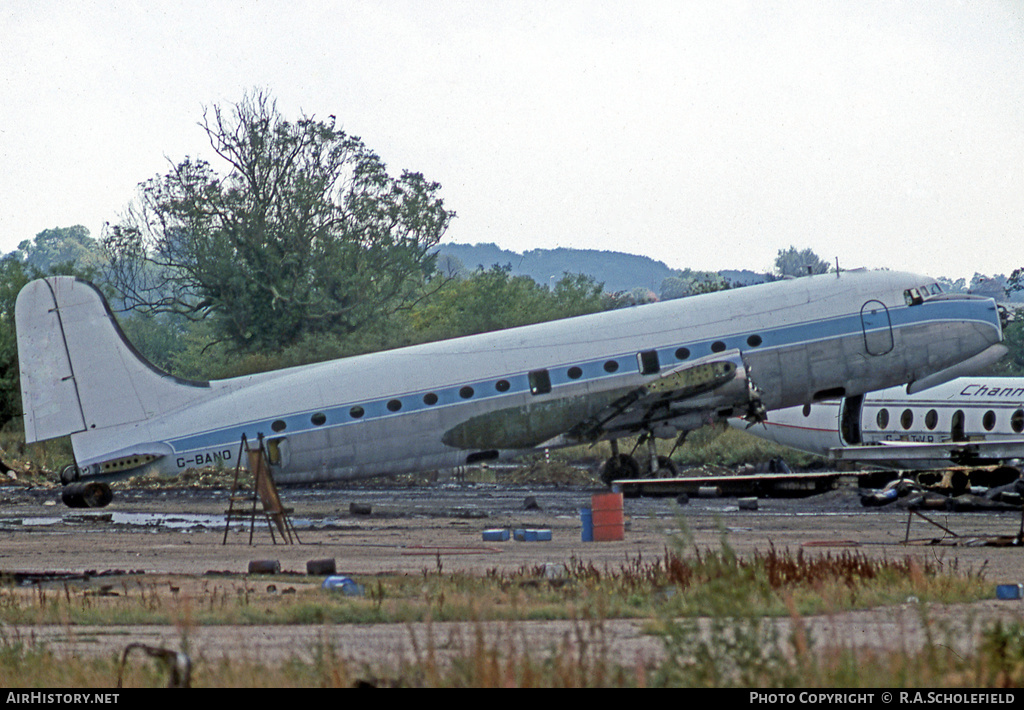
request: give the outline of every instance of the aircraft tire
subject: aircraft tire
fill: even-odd
[[[80,472],[76,464],[72,463],[67,465],[61,469],[59,476],[61,483],[66,486],[78,481],[80,477]]]
[[[651,477],[654,478],[664,478],[677,477],[679,474],[677,466],[670,457],[658,455],[658,470],[652,472]]]
[[[635,458],[627,454],[619,454],[608,459],[603,467],[601,475],[602,480],[605,484],[610,486],[614,481],[619,479],[636,478],[640,477],[640,466]]]
[[[62,502],[70,508],[103,508],[112,501],[113,495],[110,486],[106,483],[94,481],[73,483],[64,487],[61,494]]]

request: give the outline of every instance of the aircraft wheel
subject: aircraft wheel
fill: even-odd
[[[110,486],[106,483],[94,481],[73,483],[64,487],[61,494],[63,503],[70,508],[103,508],[112,501],[113,495]]]
[[[677,477],[679,474],[678,467],[670,457],[658,455],[658,469],[650,474],[652,478],[664,478]]]
[[[66,486],[80,479],[80,472],[76,464],[71,463],[64,467],[60,472],[59,477],[62,484]]]
[[[623,479],[636,478],[640,477],[640,467],[636,459],[627,454],[619,454],[608,459],[603,468],[601,475],[602,480],[605,484],[610,486],[615,480]]]

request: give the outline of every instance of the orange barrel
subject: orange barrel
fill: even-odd
[[[592,496],[592,515],[593,541],[611,541],[624,539],[623,504],[623,493],[600,493]]]

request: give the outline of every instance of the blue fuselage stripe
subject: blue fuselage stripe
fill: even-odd
[[[457,404],[522,394],[530,391],[529,374],[522,372],[499,378],[493,377],[432,390],[417,390],[364,401],[355,401],[323,409],[305,410],[275,418],[286,426],[278,432],[273,429],[271,420],[261,419],[172,439],[167,442],[179,456],[193,452],[221,448],[239,442],[243,433],[253,441],[259,433],[269,437],[295,435],[363,422],[405,415]],[[744,331],[719,338],[680,343],[657,349],[661,370],[713,354],[713,343],[725,344],[719,350],[738,350],[752,352],[787,349],[813,342],[863,335],[865,327],[860,314],[854,313],[778,327]],[[981,326],[998,327],[997,316],[982,314],[977,301],[941,300],[912,306],[887,309],[893,331],[914,326],[924,322],[976,320]],[[585,361],[564,363],[548,369],[552,387],[631,377],[638,375],[637,350]],[[510,384],[506,391],[497,391],[494,383],[502,378]],[[579,378],[570,378],[567,371],[574,366],[583,371]],[[428,393],[436,394],[438,400],[433,404],[424,403],[423,396]],[[619,367],[611,373],[603,365],[611,360],[617,361]],[[317,425],[310,420],[313,414],[324,414],[324,423]],[[760,345],[752,346],[747,340],[752,334],[761,337]],[[686,358],[680,359],[675,355],[680,347],[690,351]],[[388,410],[388,401],[400,401],[400,410]],[[459,393],[467,386],[473,388],[472,396],[464,397]],[[362,415],[357,418],[350,413],[355,406],[363,409]]]

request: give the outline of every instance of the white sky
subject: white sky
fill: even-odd
[[[888,267],[953,278],[1005,273],[1024,265],[1024,3],[944,0],[609,2],[315,0],[118,2],[6,0],[0,6],[0,254],[47,228],[83,224],[98,238],[105,222],[115,222],[136,193],[136,186],[187,156],[210,156],[199,122],[204,106],[238,101],[253,86],[270,90],[285,117],[331,115],[384,159],[393,173],[410,168],[441,184],[446,206],[458,212],[445,241],[492,242],[512,250],[571,246],[643,254],[677,268],[770,270],[778,250],[795,244],[844,267]]]

